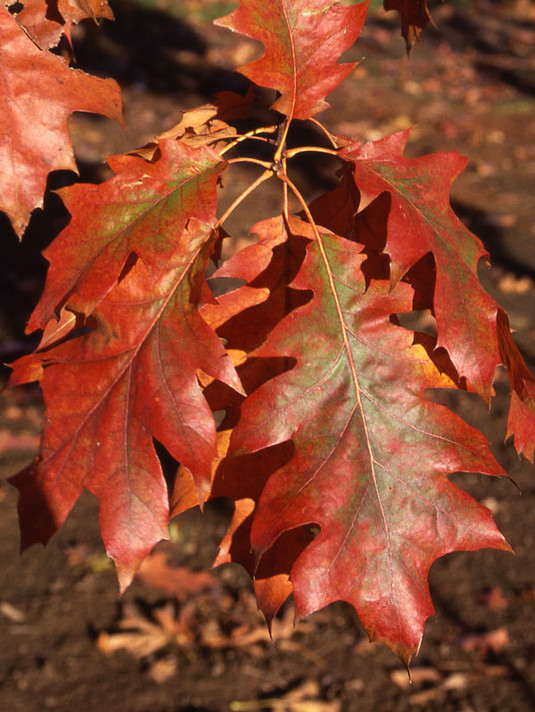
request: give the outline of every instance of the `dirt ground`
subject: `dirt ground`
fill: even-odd
[[[525,712],[535,709],[535,574],[534,549],[535,469],[504,443],[507,390],[502,374],[497,376],[497,398],[490,415],[476,398],[460,393],[455,407],[464,418],[483,427],[498,458],[519,485],[471,474],[453,478],[491,509],[517,556],[491,551],[446,556],[431,568],[431,591],[437,614],[428,621],[424,643],[412,667],[412,685],[398,660],[385,647],[369,644],[354,611],[340,602],[293,627],[291,606],[285,607],[275,623],[273,643],[256,609],[247,577],[235,566],[209,571],[230,514],[225,502],[211,503],[205,515],[190,511],[172,523],[172,542],[159,547],[128,592],[119,600],[115,574],[99,539],[96,502],[89,495],[82,497],[66,524],[45,549],[36,546],[20,557],[15,490],[4,480],[30,461],[37,449],[43,409],[38,390],[32,387],[3,392],[0,412],[0,709],[12,712],[55,710],[62,712],[244,712],[262,710],[301,712],[360,712],[420,710]],[[508,311],[527,364],[535,368],[535,9],[530,0],[477,0],[471,3],[447,3],[433,8],[435,23],[407,61],[394,14],[376,13],[346,60],[363,60],[350,79],[330,97],[332,108],[321,117],[330,130],[372,140],[415,124],[409,155],[456,149],[469,158],[469,166],[453,186],[452,199],[459,216],[485,242],[493,267],[480,267],[485,286]],[[106,178],[102,156],[139,145],[180,120],[180,110],[207,102],[216,91],[243,88],[243,82],[231,69],[255,56],[255,44],[208,25],[207,18],[229,9],[226,3],[190,0],[179,5],[146,0],[146,4],[114,4],[118,22],[80,31],[76,47],[79,67],[117,79],[123,88],[128,135],[106,120],[76,114],[70,126],[84,181]],[[23,335],[24,324],[41,290],[46,268],[38,253],[66,221],[58,199],[50,197],[43,213],[36,215],[21,247],[4,219],[0,220],[0,361],[7,362],[30,349],[35,340]],[[268,212],[274,198],[269,189],[255,197],[255,210]],[[324,185],[330,180],[326,166],[316,165]],[[55,176],[50,185],[60,185],[66,176]]]

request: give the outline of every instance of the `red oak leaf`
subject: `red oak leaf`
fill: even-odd
[[[258,85],[278,90],[281,94],[272,107],[289,118],[307,119],[328,107],[325,97],[349,75],[356,64],[350,63],[338,64],[338,59],[355,41],[359,35],[368,9],[369,2],[349,7],[341,7],[331,0],[273,0],[267,3],[262,0],[252,0],[245,2],[230,15],[215,22],[263,43],[266,54],[259,59],[238,69],[238,70]]]
[[[213,277],[229,277],[248,280],[246,285],[222,296],[219,301],[228,313],[224,323],[217,323],[218,334],[226,339],[229,348],[235,348],[250,352],[262,343],[273,328],[288,312],[303,302],[303,293],[288,288],[304,257],[304,241],[297,239],[288,240],[288,234],[283,216],[256,223],[251,229],[251,233],[258,235],[258,242],[245,248],[228,259]],[[207,304],[207,312],[211,308]],[[218,312],[223,315],[222,309]]]
[[[271,476],[261,494],[252,529],[252,545],[258,556],[266,552],[283,532],[315,523],[322,531],[300,556],[290,572],[298,619],[338,599],[350,602],[356,609],[371,639],[386,642],[407,664],[419,647],[425,621],[433,611],[426,577],[433,561],[451,551],[492,547],[509,550],[488,510],[447,479],[453,472],[480,471],[490,475],[504,475],[482,436],[444,407],[425,399],[425,389],[453,386],[447,375],[441,375],[423,347],[413,344],[413,332],[391,324],[390,315],[411,310],[413,289],[401,282],[392,291],[388,280],[373,280],[366,292],[360,266],[364,258],[358,245],[333,235],[314,235],[310,227],[291,220],[292,232],[312,238],[303,267],[293,283],[294,288],[314,291],[313,300],[289,314],[255,353],[260,359],[284,352],[297,362],[293,369],[272,379],[251,394],[242,407],[242,416],[231,438],[230,453],[256,452],[291,439],[296,451],[292,459]]]
[[[57,4],[58,10],[65,21],[70,24],[76,24],[85,19],[92,19],[95,21],[102,18],[112,20],[114,19],[113,12],[109,6],[107,0],[57,0]]]
[[[215,225],[217,181],[225,165],[218,154],[208,147],[193,148],[169,139],[160,144],[161,158],[155,163],[150,163],[137,156],[129,155],[107,159],[117,175],[100,185],[80,184],[58,191],[74,218],[44,253],[50,265],[44,292],[29,321],[28,332],[44,327],[66,303],[73,311],[89,315],[117,281],[130,255],[134,253],[143,260],[155,280],[167,267],[167,261],[174,251],[188,220],[196,219]]]
[[[229,562],[238,563],[246,569],[252,578],[258,607],[264,615],[270,629],[274,617],[294,590],[290,578],[290,572],[295,561],[314,537],[309,529],[302,527],[286,532],[280,536],[258,564],[251,550],[250,532],[255,505],[255,501],[250,499],[240,499],[235,502],[235,513],[227,531],[220,545],[220,550],[214,566]]]
[[[77,171],[68,131],[68,118],[75,110],[98,113],[121,122],[121,105],[119,88],[114,81],[97,78],[69,68],[61,58],[39,48],[5,7],[0,7],[0,135],[2,139],[0,146],[0,209],[8,215],[17,234],[22,236],[34,208],[41,207],[48,174],[52,171],[63,169]]]
[[[290,571],[296,559],[313,539],[313,533],[307,528],[301,527],[286,533],[279,538],[259,562],[252,551],[250,534],[254,510],[264,486],[271,474],[291,459],[293,448],[291,443],[287,442],[271,449],[223,461],[215,474],[212,497],[230,497],[235,503],[234,516],[222,541],[215,565],[230,562],[238,563],[246,569],[252,578],[258,605],[270,627],[274,617],[293,589],[290,579]]]
[[[64,21],[64,25],[63,30],[70,43],[72,43],[71,36],[72,30],[72,26],[86,19],[92,19],[95,23],[100,19],[114,20],[114,15],[106,0],[57,0],[57,8]]]
[[[499,308],[498,317],[498,333],[500,350],[503,362],[508,372],[511,388],[511,401],[509,413],[506,439],[514,435],[514,445],[519,454],[523,454],[532,462],[534,461],[535,441],[535,379],[527,368],[517,347],[512,337],[507,316],[503,310]]]
[[[40,459],[12,480],[21,492],[19,504],[23,548],[37,541],[45,542],[63,522],[80,493],[86,488],[99,498],[101,530],[108,554],[116,561],[121,587],[128,585],[138,565],[158,540],[167,536],[168,498],[160,464],[154,449],[153,437],[192,472],[200,502],[204,501],[211,481],[211,463],[216,454],[216,433],[213,417],[196,377],[199,370],[241,391],[240,381],[218,337],[202,319],[196,306],[204,288],[204,275],[213,239],[212,227],[190,219],[189,229],[178,236],[174,254],[169,254],[156,282],[142,261],[138,261],[123,280],[111,290],[92,316],[97,328],[34,356],[45,365],[41,380],[49,422],[43,437]]]
[[[450,206],[449,193],[452,182],[466,165],[466,160],[455,153],[438,154],[412,159],[404,158],[403,151],[410,132],[405,131],[376,142],[353,144],[341,150],[341,157],[354,163],[356,183],[361,195],[360,211],[384,192],[392,198],[387,227],[388,231],[385,251],[390,255],[392,283],[396,284],[427,253],[432,253],[436,266],[434,312],[438,328],[437,346],[447,350],[460,376],[488,402],[490,398],[496,368],[501,362],[497,339],[497,305],[483,288],[476,273],[480,259],[488,256],[482,244],[459,220]]]
[[[54,47],[58,44],[63,32],[63,28],[60,17],[50,17],[51,9],[47,0],[31,0],[26,2],[20,12],[15,13],[16,19],[25,29],[38,46],[44,50]]]

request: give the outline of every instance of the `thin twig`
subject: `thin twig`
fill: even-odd
[[[288,190],[288,184],[283,180],[283,212],[284,220],[288,226],[289,220],[289,213]],[[282,164],[283,174],[287,176],[287,166],[286,159],[287,158],[283,157]]]
[[[267,139],[267,138],[258,136],[258,134],[265,133],[274,133],[279,127],[275,125],[276,126],[263,127],[256,129],[250,131],[244,134],[239,136],[225,147],[221,152],[221,155],[230,150],[243,141],[251,138],[255,138],[257,140],[264,140],[270,142],[274,142],[273,139]]]
[[[271,169],[271,164],[269,164],[270,167],[263,172],[244,192],[240,194],[218,220],[213,230],[215,230],[226,221],[231,214],[239,205],[244,200],[260,185],[274,175]]]
[[[330,141],[334,147],[334,148],[338,149],[339,147],[337,142],[335,136],[328,131],[325,126],[322,125],[318,120],[314,118],[310,118],[309,120],[315,124],[323,131]]]
[[[312,228],[316,238],[319,242],[321,238],[316,224],[308,206],[304,198],[301,193],[295,185],[287,175],[282,173],[278,175],[279,179],[283,181],[290,189],[294,194],[297,199],[301,205]]]
[[[248,163],[252,164],[259,165],[265,168],[265,169],[273,171],[273,165],[271,161],[263,161],[259,159],[243,157],[239,157],[237,158],[231,159],[227,162],[230,164],[243,163]]]
[[[281,132],[280,137],[278,137],[278,146],[274,156],[273,161],[276,164],[280,163],[281,158],[285,150],[285,146],[290,124],[291,122],[287,117],[282,125],[282,129],[279,125],[279,129]]]
[[[315,152],[324,153],[338,157],[339,155],[338,151],[331,149],[319,147],[307,146],[301,146],[303,147],[298,147],[288,150],[286,154],[287,158],[289,159],[298,154],[308,152]]]

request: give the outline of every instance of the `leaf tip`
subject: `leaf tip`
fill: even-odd
[[[118,561],[114,561],[116,569],[119,586],[119,594],[122,596],[132,583],[135,573],[135,571],[130,567],[121,565]]]

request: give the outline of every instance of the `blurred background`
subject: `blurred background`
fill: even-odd
[[[473,475],[453,479],[490,508],[517,556],[490,551],[445,556],[431,568],[431,589],[437,615],[429,620],[421,652],[413,662],[411,685],[401,664],[386,647],[369,644],[353,609],[341,602],[315,614],[294,629],[291,604],[283,609],[274,626],[274,641],[270,641],[246,575],[233,565],[209,571],[231,512],[223,503],[210,503],[204,516],[192,510],[171,523],[173,541],[157,548],[128,592],[119,600],[114,571],[103,550],[98,530],[96,502],[88,495],[81,498],[66,524],[45,550],[36,546],[19,558],[15,491],[5,480],[30,461],[37,452],[43,409],[38,389],[31,386],[0,393],[0,697],[3,709],[18,712],[47,709],[90,712],[202,712],[271,710],[295,712],[355,712],[425,710],[525,712],[535,709],[535,580],[533,518],[535,499],[535,471],[504,442],[507,385],[499,373],[491,416],[477,398],[460,393],[453,404],[462,417],[484,429],[498,458],[520,486]],[[361,62],[350,78],[328,98],[332,108],[318,118],[332,131],[371,141],[414,125],[407,155],[455,150],[469,158],[468,167],[452,187],[452,204],[464,223],[483,240],[493,266],[481,265],[481,280],[507,312],[528,366],[535,368],[535,6],[530,0],[452,0],[429,5],[434,21],[407,59],[396,12],[385,13],[377,1],[357,43],[343,59]],[[96,75],[114,77],[122,87],[127,133],[107,119],[76,113],[69,123],[82,181],[97,182],[110,176],[102,158],[140,146],[180,121],[181,111],[208,102],[219,90],[245,91],[246,81],[232,69],[258,56],[259,44],[212,25],[211,20],[232,10],[235,4],[213,0],[111,0],[116,21],[75,27],[76,66]],[[69,220],[58,198],[51,193],[20,245],[4,216],[0,216],[0,361],[7,363],[35,346],[35,336],[24,336],[24,326],[42,288],[47,266],[39,253]],[[304,167],[302,177],[308,196],[328,187],[333,172],[319,162],[317,184]],[[277,195],[269,182],[254,197],[257,214],[270,215]],[[72,175],[54,174],[49,182],[52,189],[72,180]],[[248,181],[247,171],[236,174],[233,182]]]

